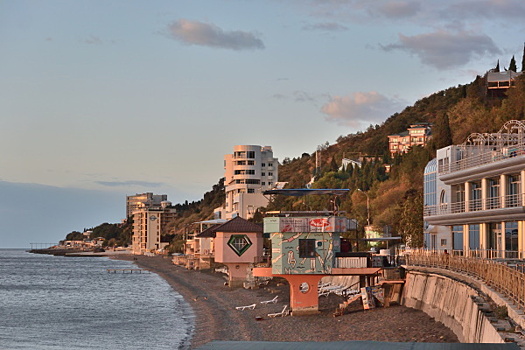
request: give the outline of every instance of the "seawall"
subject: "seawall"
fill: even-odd
[[[502,343],[506,341],[494,324],[494,320],[482,299],[478,290],[470,285],[454,278],[425,271],[409,269],[406,275],[406,282],[403,292],[402,305],[423,311],[452,330],[462,343]]]

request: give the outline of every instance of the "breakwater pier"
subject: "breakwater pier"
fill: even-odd
[[[128,274],[137,273],[150,273],[150,271],[146,269],[128,268],[126,269],[107,269],[107,272],[110,273],[130,273]]]

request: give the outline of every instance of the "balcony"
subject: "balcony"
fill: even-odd
[[[525,219],[525,212],[523,204],[523,194],[513,194],[502,197],[497,197],[458,202],[450,203],[443,203],[439,205],[425,206],[424,211],[424,220],[430,224],[439,225],[454,225],[493,221],[506,221],[511,217],[516,220],[521,220]]]
[[[475,174],[484,174],[484,178],[488,174],[498,174],[497,170],[503,168],[513,170],[520,170],[523,168],[525,151],[525,140],[519,135],[504,133],[506,134],[477,134],[469,136],[469,141],[475,144],[465,144],[456,148],[461,159],[454,160],[449,163],[443,163],[439,165],[438,173],[440,177],[445,183],[454,178],[468,176]]]

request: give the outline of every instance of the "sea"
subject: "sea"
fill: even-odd
[[[153,273],[108,273],[106,269],[124,269],[137,268],[132,262],[111,259],[106,257],[65,257],[29,253],[25,250],[0,249],[0,349],[40,349],[44,350],[83,349],[188,349],[194,327],[194,316],[191,309],[182,296],[172,289],[165,280]]]

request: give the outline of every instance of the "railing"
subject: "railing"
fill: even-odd
[[[335,259],[335,267],[338,268],[364,268],[368,267],[368,261],[367,257],[339,257]]]
[[[501,147],[497,150],[493,150],[473,155],[467,155],[465,158],[452,162],[449,167],[447,163],[439,167],[438,171],[441,175],[474,167],[495,162],[525,154],[525,145],[514,145],[507,147]]]
[[[493,197],[482,199],[450,203],[444,203],[437,205],[427,205],[424,209],[424,216],[429,216],[453,214],[464,213],[467,207],[469,212],[498,209],[519,207],[523,205],[522,194],[512,194],[507,196],[497,197]]]
[[[469,257],[432,252],[433,251],[412,251],[406,255],[406,264],[410,266],[422,266],[440,268],[455,271],[465,272],[482,280],[489,286],[495,289],[513,301],[520,309],[525,310],[525,261],[500,261],[473,257]]]

